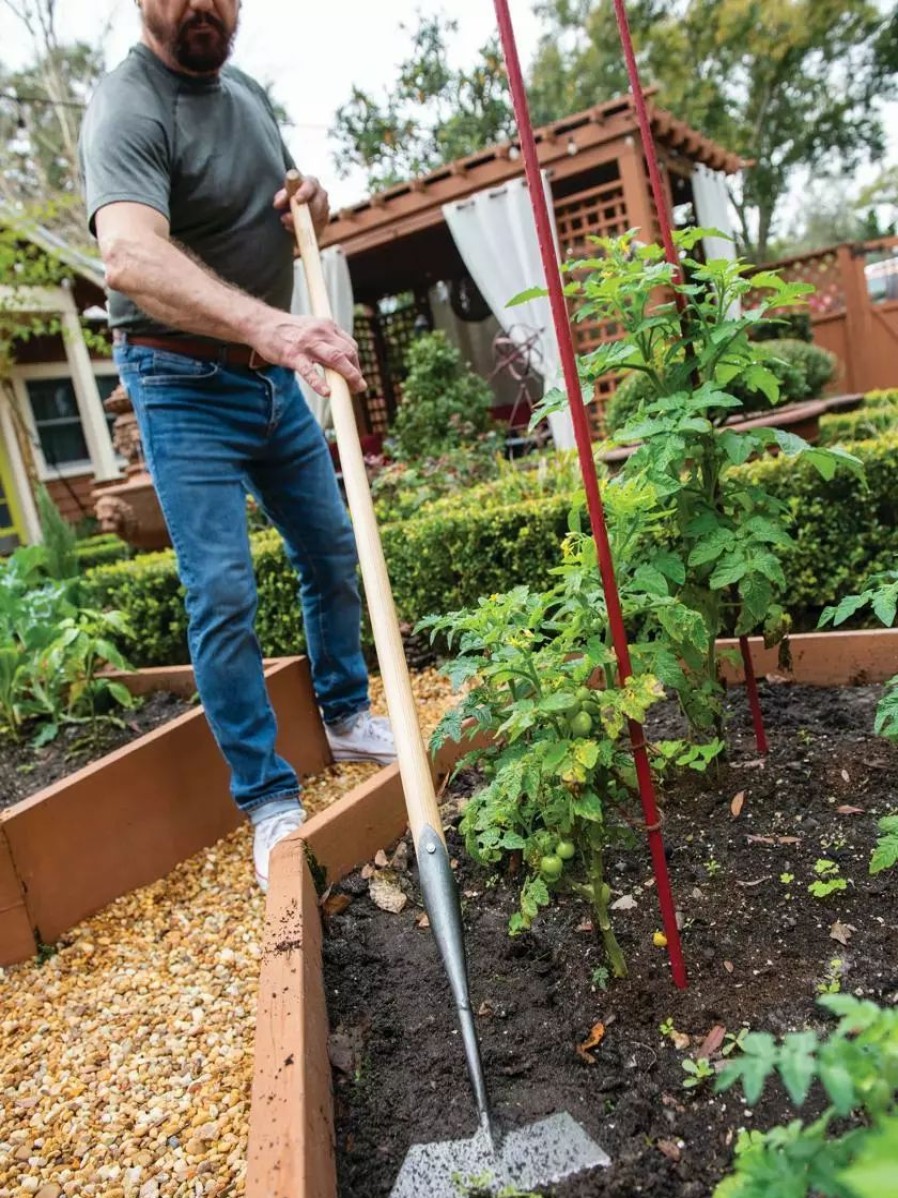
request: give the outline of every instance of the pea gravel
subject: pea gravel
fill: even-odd
[[[0,1198],[193,1198],[243,1195],[256,1001],[265,903],[251,875],[251,831],[245,826],[219,844],[177,867],[167,878],[119,900],[72,931],[48,959],[0,971]],[[377,768],[350,764],[304,782],[309,811],[318,812]],[[412,679],[426,734],[451,702],[447,684],[430,670]],[[382,709],[382,692],[376,679],[371,687],[375,709]]]

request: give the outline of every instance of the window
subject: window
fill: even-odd
[[[35,428],[44,460],[50,469],[83,465],[88,470],[90,466],[90,457],[83,430],[73,383],[70,377],[28,378],[25,383],[32,410]],[[106,400],[118,384],[117,374],[95,375],[101,400]],[[107,419],[111,429],[115,417],[108,414]]]

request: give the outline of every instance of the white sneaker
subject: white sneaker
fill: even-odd
[[[271,853],[274,847],[301,826],[305,818],[305,812],[301,807],[274,815],[258,823],[254,830],[254,863],[257,882],[263,893],[267,894],[269,882],[269,862]]]
[[[388,720],[383,717],[372,716],[369,712],[358,713],[348,728],[339,733],[332,728],[326,727],[327,738],[335,761],[372,761],[382,765],[392,764],[396,759],[396,750],[392,731]]]

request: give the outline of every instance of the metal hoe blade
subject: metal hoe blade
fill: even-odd
[[[438,1142],[428,1145],[416,1145],[409,1150],[390,1198],[461,1198],[470,1191],[480,1194],[500,1195],[504,1191],[530,1191],[539,1186],[557,1183],[588,1170],[610,1165],[610,1158],[568,1113],[559,1113],[529,1126],[511,1131],[496,1145],[483,1129],[470,1139]]]

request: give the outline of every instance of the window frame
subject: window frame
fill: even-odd
[[[66,379],[73,383],[73,376],[67,361],[63,359],[59,362],[48,362],[17,366],[13,372],[13,385],[27,429],[34,459],[40,480],[46,482],[64,478],[72,479],[95,473],[95,463],[89,458],[57,467],[48,464],[45,458],[27,384],[31,380]],[[118,369],[113,360],[91,360],[94,377],[118,376]],[[123,459],[116,455],[119,463],[124,465]]]

